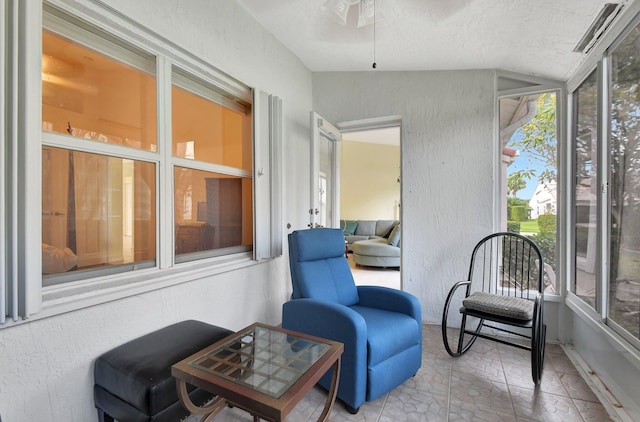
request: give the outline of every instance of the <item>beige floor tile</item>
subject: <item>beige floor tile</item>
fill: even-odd
[[[515,420],[515,415],[514,408],[511,401],[507,384],[480,378],[460,373],[453,373],[451,380],[450,416],[461,417],[465,420]]]
[[[571,398],[585,401],[598,403],[599,401],[589,386],[580,375],[574,374],[559,373],[558,375],[561,381]]]
[[[511,396],[515,409],[516,415],[531,419],[536,421],[563,422],[582,422],[583,418],[571,398],[543,392],[539,390],[527,389],[509,386]]]
[[[579,400],[574,399],[574,403],[583,418],[585,422],[608,422],[613,420],[609,416],[604,408],[600,402],[596,402]]]
[[[536,388],[532,378],[531,367],[530,362],[524,362],[520,364],[509,362],[502,362],[507,383],[511,386],[530,389]],[[555,371],[548,369],[544,369],[541,382],[537,387],[541,392],[549,393],[569,397],[568,392]]]
[[[557,372],[562,373],[578,375],[579,374],[577,370],[569,358],[563,353],[547,353],[545,357],[545,368],[551,368]]]

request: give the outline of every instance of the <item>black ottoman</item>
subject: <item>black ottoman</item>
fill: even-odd
[[[94,399],[100,422],[112,422],[116,420],[120,422],[176,422],[190,414],[178,400],[175,378],[171,375],[171,365],[233,333],[233,331],[195,320],[188,320],[171,325],[128,342],[105,353],[96,360],[94,370]],[[194,403],[201,405],[211,399],[211,394],[193,387],[189,393]]]

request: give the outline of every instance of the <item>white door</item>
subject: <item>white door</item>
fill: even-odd
[[[311,181],[310,222],[309,227],[339,227],[339,168],[338,164],[339,154],[339,149],[337,144],[342,138],[341,132],[332,124],[312,110],[310,114],[311,142]]]

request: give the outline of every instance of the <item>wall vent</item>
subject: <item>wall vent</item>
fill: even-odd
[[[615,18],[619,13],[623,6],[621,3],[606,3],[581,39],[576,46],[573,51],[580,53],[588,53],[602,36]]]

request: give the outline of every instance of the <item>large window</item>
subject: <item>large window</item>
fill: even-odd
[[[42,126],[43,132],[42,163],[42,267],[44,285],[110,273],[154,266],[156,257],[156,163],[143,161],[136,150],[157,152],[157,130],[155,59],[147,54],[101,39],[94,42],[92,48],[45,29],[42,36]]]
[[[249,104],[229,100],[204,82],[189,77],[179,70],[174,69],[172,92],[172,149],[175,162],[174,181],[175,254],[178,262],[194,259],[203,256],[202,252],[208,251],[208,255],[218,255],[235,251],[249,250],[253,243],[252,181],[251,175],[252,157],[252,122]]]
[[[571,290],[593,308],[597,307],[596,294],[596,254],[598,181],[597,177],[598,167],[597,153],[598,149],[597,100],[597,74],[594,70],[573,94],[575,127],[574,132],[574,196],[575,276],[571,284]]]
[[[640,338],[640,91],[640,27],[636,26],[613,51],[610,57],[610,99],[611,103],[610,126],[610,221],[608,319],[639,340]]]
[[[552,294],[559,293],[557,281],[559,272],[557,246],[558,242],[557,221],[558,209],[557,168],[557,103],[555,90],[546,92],[502,97],[499,102],[500,130],[502,195],[501,230],[519,233],[531,238],[541,249],[545,262],[545,291]]]
[[[82,279],[160,266],[161,257],[165,257],[163,269],[177,263],[253,250],[253,145],[251,96],[240,98],[174,63],[164,79],[156,77],[157,57],[56,11],[45,15],[42,37],[42,272],[44,286]],[[159,129],[168,119],[172,131],[161,138]],[[172,204],[172,212],[159,212],[158,204]],[[158,107],[158,98],[172,98],[162,109]],[[169,223],[173,230],[165,230],[163,222]]]
[[[640,27],[636,26],[613,45],[598,67],[573,92],[574,111],[573,116],[574,206],[575,263],[571,291],[596,312],[596,318],[604,317],[607,324],[640,349],[640,46]]]
[[[266,92],[258,92],[179,46],[108,8],[101,8],[99,25],[83,5],[11,0],[0,5],[0,85],[5,88],[0,99],[0,125],[3,129],[0,166],[0,271],[5,277],[0,284],[0,326],[20,323],[32,317],[51,315],[239,269],[282,254],[281,177],[282,104],[279,98]],[[257,167],[261,177],[253,177]]]

